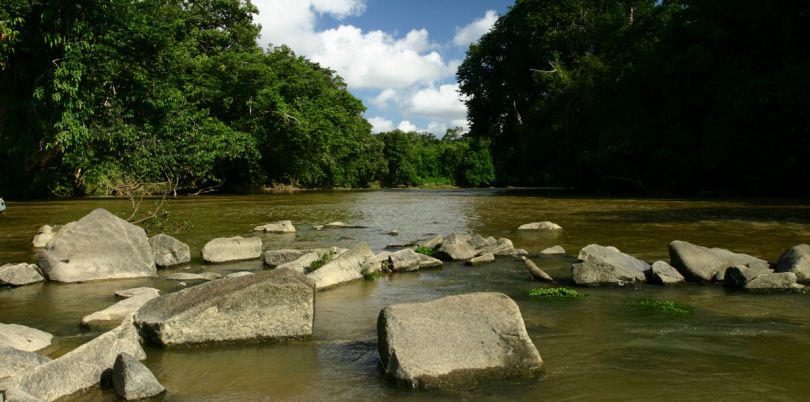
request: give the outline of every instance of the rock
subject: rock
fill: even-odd
[[[50,401],[63,397],[92,386],[99,382],[103,372],[112,368],[118,354],[126,353],[143,360],[146,356],[140,345],[138,335],[130,320],[126,320],[116,328],[103,334],[56,359],[29,370],[11,379],[6,395],[26,395],[36,399]]]
[[[224,277],[228,278],[232,278],[239,277],[243,276],[254,275],[254,272],[244,271],[238,271],[240,272],[236,272],[228,274]]]
[[[158,267],[166,267],[189,262],[191,259],[190,249],[188,245],[170,236],[163,234],[159,234],[149,239],[149,243],[152,248],[155,262]]]
[[[369,274],[380,271],[380,264],[376,262],[376,257],[366,243],[360,243],[348,251],[340,255],[320,268],[306,275],[315,281],[316,287],[319,290],[354,280],[363,278],[363,274]]]
[[[252,237],[244,238],[240,236],[226,238],[219,238],[212,240],[205,244],[202,251],[203,260],[214,263],[243,260],[255,259],[261,257],[262,253],[262,240],[258,237]]]
[[[493,262],[495,261],[495,257],[492,253],[487,253],[482,255],[475,257],[472,258],[467,261],[467,264],[475,266]]]
[[[256,227],[252,230],[258,232],[275,233],[293,233],[297,231],[290,220],[283,220]]]
[[[551,231],[562,230],[562,227],[552,222],[546,221],[541,222],[535,222],[524,224],[518,227],[518,230],[540,230]]]
[[[294,261],[307,252],[303,250],[287,249],[277,249],[275,250],[268,250],[263,253],[263,260],[265,264],[270,267],[274,267]]]
[[[21,263],[19,264],[7,264],[0,266],[0,285],[22,286],[39,282],[44,281],[43,277],[40,273],[38,267],[33,264]]]
[[[797,277],[794,273],[790,272],[775,273],[768,269],[754,268],[744,265],[737,265],[726,270],[724,281],[724,286],[736,289],[741,289],[753,292],[782,291],[801,291],[805,287],[797,283]]]
[[[135,314],[135,322],[145,339],[160,345],[171,346],[191,344],[264,340],[278,340],[309,337],[312,333],[314,313],[314,283],[302,274],[288,270],[272,270],[241,277],[221,279],[161,296],[148,302]]]
[[[52,335],[40,330],[16,324],[6,324],[0,323],[0,347],[10,347],[24,351],[33,352],[44,348],[50,345],[53,337]]]
[[[392,253],[393,252],[387,251],[383,251],[378,254],[375,255],[376,260],[381,264],[385,263],[387,264]]]
[[[338,221],[334,222],[331,222],[324,225],[323,224],[324,228],[339,228],[347,226],[345,223]]]
[[[34,352],[24,351],[10,347],[0,347],[0,379],[11,377],[45,363],[52,360],[47,357]],[[0,384],[0,390],[5,389]]]
[[[558,245],[544,249],[540,251],[540,254],[547,255],[551,255],[566,254],[566,252],[564,248]]]
[[[737,266],[726,268],[725,271],[723,283],[725,287],[739,289],[744,289],[748,283],[759,275],[766,273],[773,273],[770,269],[763,270],[749,267],[745,265],[737,265]]]
[[[801,244],[792,247],[784,252],[779,258],[775,270],[777,272],[792,272],[796,275],[798,282],[806,282],[810,281],[810,245],[805,244]]]
[[[514,251],[514,255],[517,256],[524,256],[528,255],[528,251],[524,249],[515,249]]]
[[[469,238],[468,244],[476,250],[481,250],[491,245],[486,238],[478,234],[474,234]]]
[[[655,261],[651,267],[651,282],[652,282],[668,286],[685,282],[684,278],[676,269],[666,262],[662,261]]]
[[[392,253],[389,258],[390,264],[390,269],[393,271],[414,271],[419,269],[421,261],[420,254],[415,252],[413,249],[405,249]]]
[[[397,304],[386,307],[380,312],[377,323],[379,356],[383,371],[404,386],[415,388],[451,387],[477,384],[486,380],[535,377],[543,371],[543,360],[528,335],[517,304],[502,293],[473,293],[464,295],[450,296],[423,303]]]
[[[441,235],[437,235],[431,238],[419,241],[415,244],[418,246],[434,249],[441,245],[442,244],[444,240],[442,236]]]
[[[86,326],[95,326],[113,323],[118,324],[125,319],[131,316],[148,301],[158,297],[158,292],[149,292],[145,291],[136,295],[120,301],[102,310],[83,317],[81,321],[81,325]]]
[[[167,276],[165,280],[186,281],[208,281],[218,279],[222,276],[220,274],[211,272],[197,273],[177,272],[179,273],[174,273]]]
[[[488,253],[498,256],[511,255],[515,255],[516,251],[511,240],[506,238],[499,238],[495,244],[492,244],[480,250],[477,250],[477,255],[480,255]]]
[[[578,257],[583,262],[572,264],[572,275],[574,282],[580,285],[598,285],[602,284],[621,285],[630,282],[642,282],[646,280],[645,273],[652,268],[647,263],[619,251],[614,247],[607,247],[591,244],[581,250]]]
[[[420,269],[427,268],[439,267],[443,266],[443,262],[440,260],[423,254],[419,254],[420,262],[419,267]]]
[[[295,271],[304,274],[308,273],[311,269],[312,264],[320,260],[331,260],[347,251],[345,249],[333,247],[329,248],[313,249],[308,251],[297,259],[293,261],[277,266],[276,269],[286,269]]]
[[[544,271],[537,266],[533,261],[524,256],[522,259],[529,272],[533,279],[540,281],[549,282],[555,282],[553,278]]]
[[[125,289],[116,291],[115,294],[117,297],[125,299],[144,294],[149,294],[157,296],[161,293],[158,289],[147,287],[139,287],[137,288]]]
[[[69,223],[58,230],[48,247],[38,252],[38,263],[44,274],[49,280],[63,282],[77,282],[102,279],[112,279],[156,276],[154,256],[145,233],[143,229],[119,218],[104,209],[96,209],[78,221]]]
[[[134,357],[126,353],[120,353],[116,359],[112,371],[112,381],[115,392],[118,397],[127,400],[132,400],[152,397],[161,393],[165,390],[146,366]]]
[[[434,254],[435,257],[444,260],[467,260],[476,256],[476,251],[468,242],[470,236],[454,233],[447,236],[443,241],[441,245]]]
[[[765,261],[745,254],[735,253],[725,249],[715,248],[708,248],[677,240],[669,244],[670,263],[688,280],[699,282],[711,282],[719,272],[725,272],[726,268],[738,265],[745,265],[767,269],[770,265]]]
[[[387,233],[390,236],[397,236],[399,235],[399,231],[397,230],[392,230]]]
[[[187,282],[183,282],[181,281],[176,284],[175,288],[179,289],[183,289],[189,286]]]
[[[38,248],[43,248],[48,246],[52,242],[54,235],[55,227],[50,225],[44,225],[39,228],[37,235],[35,235],[32,241],[33,247]]]

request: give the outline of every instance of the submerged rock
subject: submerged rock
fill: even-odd
[[[319,290],[354,280],[361,279],[366,275],[375,273],[380,271],[380,265],[377,261],[375,255],[371,250],[366,243],[360,243],[348,251],[335,258],[321,267],[309,273],[307,276],[315,281],[316,288]]]
[[[712,282],[720,271],[725,272],[726,268],[741,265],[746,265],[753,268],[768,269],[769,265],[766,261],[745,254],[735,253],[725,249],[715,248],[709,248],[692,244],[688,242],[675,240],[669,244],[670,263],[688,280],[699,282]],[[722,280],[722,276],[716,279]]]
[[[297,231],[290,220],[283,220],[271,223],[256,227],[252,230],[258,232],[275,233],[293,233]]]
[[[404,386],[412,388],[433,388],[437,387],[475,385],[483,381],[511,378],[532,378],[543,371],[543,362],[539,353],[529,337],[517,304],[502,293],[474,293],[464,295],[450,296],[427,302],[391,305],[381,311],[377,320],[378,344],[381,365],[385,374]]]
[[[170,346],[190,344],[263,340],[279,340],[311,336],[314,313],[314,283],[302,274],[288,270],[272,270],[241,277],[221,279],[161,296],[148,302],[135,314],[135,322],[144,337],[150,341],[161,345]]]
[[[457,233],[453,233],[444,238],[442,244],[434,254],[435,257],[444,260],[467,260],[476,256],[476,250],[469,243],[470,237],[466,235]]]
[[[430,268],[439,267],[443,266],[443,262],[440,260],[423,254],[419,254],[420,261],[419,266],[420,269],[426,268]]]
[[[189,262],[191,259],[190,249],[188,245],[173,237],[163,234],[159,234],[149,239],[149,243],[152,248],[156,265],[159,267],[167,267]]]
[[[777,272],[791,272],[795,274],[799,282],[806,282],[810,281],[810,245],[805,244],[801,244],[792,247],[784,252],[779,258],[775,270]]]
[[[227,238],[220,238],[214,239],[205,244],[202,251],[203,260],[214,263],[254,259],[260,258],[262,254],[262,240],[258,237],[250,237],[246,238],[238,236]]]
[[[254,272],[246,271],[238,271],[240,272],[236,272],[228,274],[224,277],[228,278],[232,278],[244,276],[252,275],[256,274]]]
[[[112,381],[115,392],[118,397],[127,400],[133,400],[151,397],[162,393],[165,389],[157,380],[148,368],[136,358],[126,353],[120,353],[116,359],[112,371]]]
[[[166,278],[167,280],[184,281],[209,281],[219,279],[222,275],[212,272],[196,273],[180,272],[170,274]]]
[[[147,287],[138,287],[136,288],[124,289],[115,291],[115,296],[125,299],[143,294],[151,294],[157,296],[161,293],[158,289]]]
[[[631,282],[645,282],[646,278],[645,273],[651,269],[650,265],[620,251],[614,247],[607,247],[591,244],[581,250],[578,257],[581,262],[572,264],[572,275],[574,282],[580,285],[599,285],[603,284],[620,285]]]
[[[22,286],[44,281],[44,277],[40,273],[38,267],[33,264],[22,263],[18,264],[7,264],[0,266],[0,285]]]
[[[44,274],[49,280],[63,282],[76,282],[103,279],[111,279],[156,276],[154,256],[145,231],[141,228],[123,220],[103,209],[96,209],[78,221],[69,223],[58,230],[47,248],[40,250],[37,257],[38,263]]]
[[[551,231],[562,230],[561,226],[549,221],[544,221],[540,222],[535,222],[524,224],[518,227],[518,230],[540,230]]]
[[[147,302],[159,296],[158,292],[144,291],[120,301],[100,311],[88,315],[82,318],[81,325],[86,326],[95,326],[109,324],[113,323],[117,325],[122,321],[132,315]]]
[[[566,254],[566,250],[562,247],[558,245],[544,249],[540,251],[540,254],[547,255],[551,255]]]
[[[651,282],[657,283],[663,285],[673,285],[685,282],[684,278],[676,269],[666,262],[662,261],[657,261],[651,265]]]
[[[0,323],[0,347],[10,347],[24,351],[33,352],[44,348],[50,345],[53,337],[51,334],[40,330],[17,324],[6,324]]]

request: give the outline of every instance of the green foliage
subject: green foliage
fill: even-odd
[[[328,263],[332,260],[332,258],[331,254],[327,253],[323,254],[321,254],[319,258],[310,264],[307,270],[307,272],[311,272],[316,270],[322,267]]]
[[[415,248],[415,252],[425,255],[430,256],[434,253],[434,249],[429,247],[421,246],[419,246]]]
[[[692,307],[671,301],[662,301],[647,299],[646,299],[630,304],[634,307],[645,312],[658,315],[675,316],[679,316],[691,314],[693,311]]]
[[[377,279],[382,276],[382,272],[378,270],[373,270],[368,268],[364,268],[361,272],[362,275],[365,281],[373,281]]]
[[[575,290],[566,288],[561,288],[539,288],[533,289],[529,292],[529,296],[533,297],[555,299],[572,299],[577,298],[583,296]]]

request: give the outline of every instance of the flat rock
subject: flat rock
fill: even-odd
[[[325,259],[331,260],[346,252],[348,250],[341,248],[334,247],[330,248],[311,249],[307,251],[298,258],[293,261],[283,264],[277,266],[276,269],[286,269],[295,271],[304,274],[309,272],[313,263],[320,260]]]
[[[0,347],[0,379],[17,375],[42,364],[49,362],[52,359],[34,352],[24,351],[10,347]],[[4,387],[0,385],[0,391]]]
[[[415,244],[418,246],[434,249],[441,245],[442,244],[444,240],[442,236],[441,235],[437,235],[431,238],[419,241]]]
[[[149,243],[152,248],[155,262],[158,267],[167,267],[189,262],[191,259],[190,249],[188,245],[173,237],[163,234],[159,234],[149,239]]]
[[[463,234],[453,233],[444,238],[442,244],[434,254],[435,257],[444,260],[467,260],[476,256],[476,249],[469,244],[470,237]]]
[[[157,296],[160,294],[160,291],[157,289],[149,287],[138,287],[136,288],[124,289],[115,291],[115,296],[124,299],[129,298],[143,294],[151,294]]]
[[[414,271],[419,269],[421,261],[420,254],[416,252],[412,249],[407,248],[390,254],[389,258],[390,264],[390,269],[393,271]]]
[[[662,261],[655,261],[651,267],[651,280],[652,282],[668,286],[685,282],[684,278],[676,269],[666,262]]]
[[[183,281],[208,281],[218,279],[222,276],[217,273],[210,272],[198,273],[178,272],[169,275],[165,278],[168,280]]]
[[[159,292],[151,292],[145,291],[138,294],[120,301],[100,311],[88,315],[82,318],[81,325],[86,326],[95,326],[104,325],[112,323],[116,325],[132,315],[147,302],[159,296]]]
[[[238,342],[264,340],[279,340],[309,337],[312,333],[314,313],[314,283],[302,274],[288,270],[272,270],[241,277],[220,279],[161,296],[148,302],[135,314],[135,322],[145,339],[157,344],[168,346],[221,342]]]
[[[443,262],[440,260],[423,254],[419,254],[420,261],[419,268],[421,269],[426,268],[430,268],[439,267],[443,266]]]
[[[371,250],[366,243],[360,243],[348,251],[340,255],[323,266],[309,273],[307,276],[315,281],[316,287],[319,290],[347,282],[363,278],[363,274],[368,274],[380,271],[380,265],[377,261],[375,255]]]
[[[263,253],[263,262],[269,267],[276,267],[296,260],[306,253],[306,250],[286,249],[278,249],[274,250],[268,250]]]
[[[148,368],[136,358],[126,353],[122,353],[117,356],[112,371],[112,381],[115,392],[118,397],[127,400],[133,400],[151,397],[162,393],[165,389],[157,380]]]
[[[254,272],[244,271],[238,271],[240,272],[236,272],[228,274],[224,277],[228,278],[232,278],[244,276],[252,275],[256,274]]]
[[[0,323],[0,347],[10,347],[24,351],[33,352],[44,348],[50,345],[53,337],[52,335],[43,331],[25,326],[16,324],[6,324]]]
[[[493,244],[489,241],[490,245],[482,249],[476,251],[476,255],[482,255],[488,253],[490,253],[496,256],[516,255],[518,251],[514,248],[513,243],[510,239],[506,238],[500,238]]]
[[[468,264],[475,266],[490,263],[495,261],[495,257],[492,253],[487,253],[482,255],[472,258],[467,261]]]
[[[632,282],[646,282],[645,272],[651,269],[650,265],[620,251],[614,247],[607,247],[591,244],[581,250],[578,257],[581,262],[572,264],[572,275],[574,282],[580,285],[621,285]]]
[[[499,380],[509,378],[533,378],[543,371],[543,362],[539,353],[529,337],[517,304],[502,293],[474,293],[464,295],[450,296],[427,302],[391,305],[381,310],[377,323],[379,356],[382,368],[386,375],[396,380],[399,384],[411,388],[436,388],[475,385],[488,380]]]
[[[218,238],[210,241],[203,246],[202,255],[204,261],[215,263],[254,259],[262,257],[262,240],[258,237],[250,237],[246,238],[238,236],[228,238]]]
[[[735,253],[725,249],[715,248],[709,248],[692,244],[688,242],[675,240],[669,244],[670,263],[689,281],[702,282],[710,282],[716,279],[721,280],[723,276],[716,278],[718,272],[724,272],[727,268],[739,265],[746,265],[751,267],[768,269],[769,265],[766,261],[745,254]]]
[[[38,263],[44,274],[49,280],[63,282],[77,282],[104,279],[113,279],[157,276],[153,252],[143,229],[124,220],[103,209],[96,209],[78,221],[69,223],[59,228],[49,246],[40,250],[37,257]]]
[[[552,247],[546,248],[540,251],[540,254],[547,255],[553,255],[566,254],[566,250],[562,247],[558,245]]]
[[[21,263],[17,264],[7,264],[0,266],[0,285],[22,286],[44,281],[44,277],[41,275],[37,266],[33,264]]]
[[[61,397],[69,395],[99,383],[102,373],[112,368],[118,354],[126,353],[143,360],[146,356],[139,342],[139,337],[130,320],[126,320],[116,328],[101,335],[56,359],[31,369],[11,379],[6,395],[22,395],[41,400],[51,401]]]
[[[297,231],[294,226],[290,220],[283,220],[256,227],[252,230],[258,232],[275,233],[293,233]]]
[[[806,282],[810,281],[810,245],[805,244],[801,244],[792,247],[781,254],[776,265],[775,272],[792,272],[796,275],[798,282]]]
[[[562,230],[561,226],[549,221],[544,221],[540,222],[533,222],[521,225],[518,228],[518,230],[538,230],[551,231]]]

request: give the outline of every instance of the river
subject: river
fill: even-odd
[[[176,350],[146,347],[146,363],[167,390],[158,400],[180,401],[350,400],[354,401],[535,400],[805,400],[810,393],[807,366],[810,355],[810,295],[758,295],[728,292],[718,286],[687,285],[668,288],[650,285],[578,289],[586,296],[572,301],[546,301],[529,298],[528,290],[545,285],[530,281],[521,261],[501,256],[495,263],[474,268],[451,262],[442,269],[389,275],[374,281],[360,281],[317,293],[314,335],[311,340],[288,343],[196,347]],[[810,242],[810,205],[803,201],[729,200],[718,201],[575,197],[525,190],[404,190],[306,193],[289,195],[211,196],[171,199],[168,210],[191,224],[175,236],[192,246],[191,272],[211,271],[221,273],[263,269],[261,260],[205,266],[199,252],[208,239],[250,234],[253,226],[290,218],[299,230],[293,235],[262,234],[265,248],[348,246],[364,240],[378,253],[384,246],[456,231],[511,238],[516,247],[527,249],[538,265],[559,280],[570,279],[571,257],[537,256],[541,249],[558,244],[574,255],[589,243],[611,245],[646,261],[667,260],[667,244],[675,239],[747,253],[774,262],[782,251],[796,244]],[[375,321],[381,308],[392,303],[430,300],[442,296],[476,291],[503,291],[519,304],[529,333],[546,363],[546,374],[537,381],[492,383],[465,390],[416,392],[398,389],[385,381],[378,370]],[[102,333],[78,327],[83,316],[115,303],[114,290],[146,285],[171,293],[177,283],[157,278],[65,284],[47,283],[0,291],[0,322],[26,325],[55,334],[54,344],[43,352],[55,358]],[[130,208],[126,200],[89,199],[66,201],[9,202],[5,217],[0,217],[0,263],[35,261],[31,238],[42,224],[64,224],[100,207],[122,214]],[[673,301],[690,306],[694,312],[680,317],[640,311],[633,303],[646,299]],[[519,224],[544,220],[556,222],[565,229],[557,235],[516,231]],[[70,398],[75,401],[114,401],[114,394],[93,389]],[[315,231],[312,226],[337,221],[368,228]],[[161,277],[184,268],[158,271]]]

